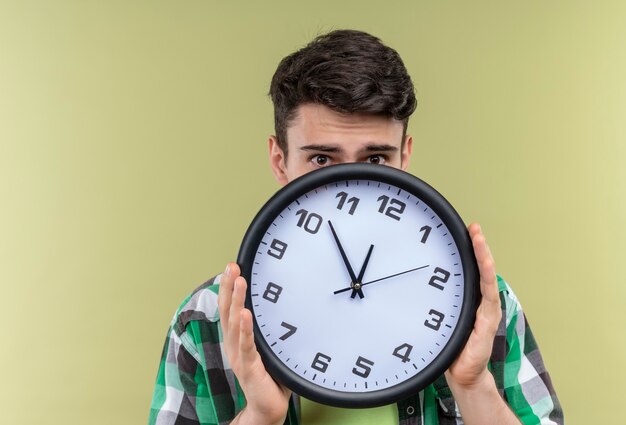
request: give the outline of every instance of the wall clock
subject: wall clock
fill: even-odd
[[[246,305],[253,313],[255,341],[268,372],[278,381],[300,395],[320,403],[342,407],[373,407],[396,402],[426,387],[445,371],[462,349],[473,327],[476,309],[480,295],[478,270],[469,234],[462,220],[450,204],[435,189],[416,177],[395,168],[369,164],[340,164],[313,171],[287,184],[263,206],[248,229],[239,252],[238,263],[248,283]]]

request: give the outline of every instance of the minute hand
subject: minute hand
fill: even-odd
[[[418,267],[391,275],[376,279],[368,282],[362,283],[361,287],[362,286],[369,285],[369,284],[377,282],[391,278],[404,274],[421,269],[428,267],[430,266],[428,265]],[[350,287],[346,288],[344,288],[333,292],[336,294],[348,291],[349,290],[353,288]]]
[[[350,264],[346,254],[340,242],[337,234],[330,220],[327,221],[329,225],[334,239],[338,248],[349,275],[352,282],[357,282],[357,278]]]

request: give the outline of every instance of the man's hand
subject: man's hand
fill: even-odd
[[[477,310],[474,328],[464,348],[459,356],[445,373],[446,378],[463,417],[464,423],[469,425],[474,424],[519,424],[520,422],[503,400],[499,394],[493,377],[487,368],[495,337],[502,315],[494,260],[481,229],[477,222],[468,226],[478,266],[480,277],[481,301]]]
[[[494,260],[481,229],[477,222],[469,226],[469,230],[478,266],[480,277],[480,286],[482,298],[477,311],[473,330],[462,352],[448,370],[447,378],[460,386],[470,387],[476,384],[488,374],[487,366],[491,353],[496,332],[502,315]]]
[[[253,334],[252,313],[244,305],[247,284],[245,280],[240,274],[240,270],[237,264],[230,262],[221,278],[218,299],[218,303],[225,350],[229,362],[245,395],[247,403],[246,407],[235,419],[231,424],[248,424],[259,425],[282,424],[286,416],[291,391],[275,382],[265,369],[255,345]]]

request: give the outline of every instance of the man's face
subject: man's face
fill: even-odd
[[[402,122],[390,118],[373,115],[357,114],[341,114],[319,104],[305,104],[298,107],[296,116],[287,130],[288,156],[279,148],[275,135],[269,139],[270,160],[273,172],[278,182],[283,185],[306,173],[328,165],[353,162],[366,162],[386,165],[405,170],[408,166],[412,145],[412,136],[406,136],[404,145],[402,144],[403,126]]]

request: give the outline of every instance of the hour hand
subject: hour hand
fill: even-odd
[[[358,294],[361,299],[365,297],[361,288],[363,286],[362,283],[363,278],[371,255],[374,247],[373,243],[369,249],[361,269],[356,281],[351,285],[353,290],[351,296],[353,299]]]

